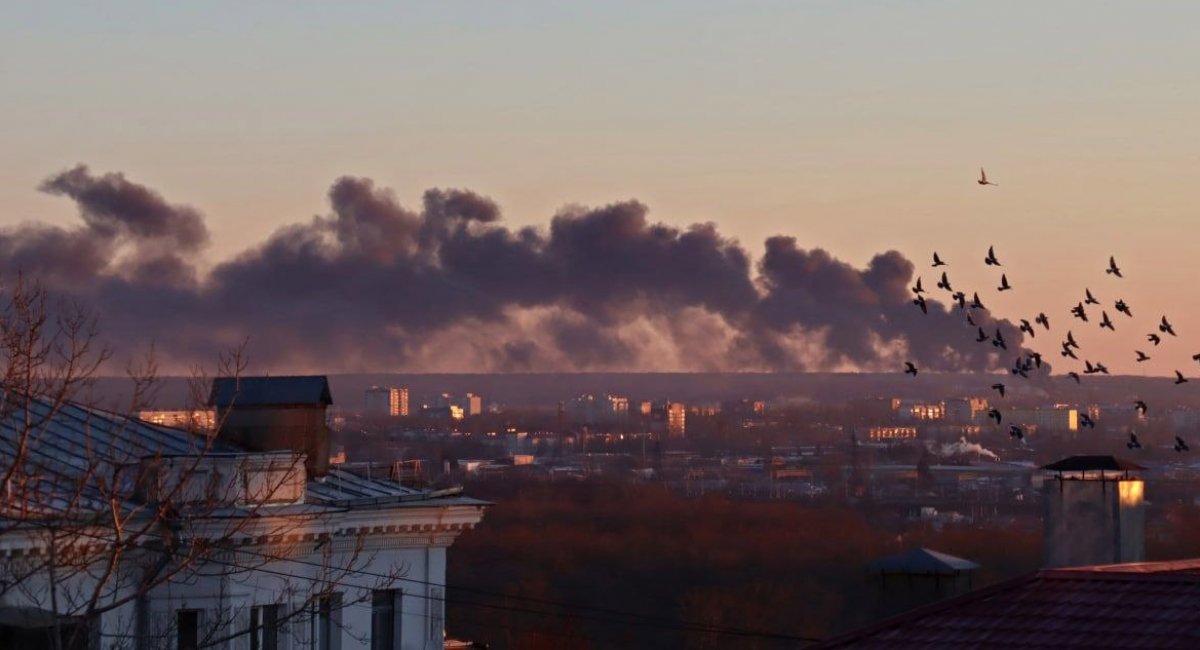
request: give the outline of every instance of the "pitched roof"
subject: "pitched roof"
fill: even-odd
[[[1180,562],[1145,563],[1044,570],[895,617],[815,646],[819,648],[851,648],[907,650],[942,648],[1053,648],[1063,650],[1090,648],[1200,648],[1200,560]]]
[[[915,548],[907,552],[874,561],[867,566],[872,570],[888,573],[919,574],[950,574],[960,571],[974,570],[981,566],[977,563],[961,558],[925,548]]]
[[[324,375],[312,376],[244,377],[222,377],[214,378],[208,404],[220,408],[231,406],[272,406],[329,405],[333,403],[327,379]]]
[[[1130,461],[1109,455],[1081,455],[1069,457],[1043,467],[1046,470],[1070,472],[1083,471],[1140,471],[1146,468]]]

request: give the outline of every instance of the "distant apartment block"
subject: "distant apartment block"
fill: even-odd
[[[1025,427],[1033,427],[1040,431],[1065,431],[1074,432],[1079,430],[1078,410],[1069,408],[1036,408],[1034,409],[1012,409],[1003,412],[1004,422]]]
[[[943,402],[929,402],[901,399],[893,399],[893,412],[899,420],[906,421],[916,420],[925,421],[944,419],[946,406]]]
[[[629,412],[629,402],[628,398],[610,395],[600,397],[590,394],[586,394],[573,398],[567,406],[571,417],[577,424],[592,425],[603,423],[610,423],[627,419]]]
[[[913,439],[917,438],[918,432],[916,427],[904,426],[876,426],[868,428],[868,439],[873,442],[899,440]]]
[[[681,436],[685,435],[686,429],[686,408],[684,404],[679,402],[668,402],[666,407],[668,430],[668,434],[672,436]]]
[[[409,416],[409,394],[407,388],[380,387],[374,386],[365,391],[365,407],[364,411],[366,415],[383,417],[394,416]]]
[[[212,409],[185,409],[183,410],[146,410],[138,412],[137,417],[146,422],[159,425],[198,432],[212,432],[216,430],[215,413]]]

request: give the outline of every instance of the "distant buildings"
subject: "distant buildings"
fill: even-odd
[[[686,434],[686,408],[684,404],[679,402],[668,402],[666,407],[668,435],[672,436],[676,436],[680,437]]]
[[[610,395],[600,397],[590,394],[584,394],[570,400],[567,408],[572,420],[578,424],[584,425],[609,424],[627,419],[629,412],[629,398]]]
[[[374,386],[365,391],[365,414],[369,416],[390,417],[400,416],[405,417],[409,415],[409,394],[407,388],[380,387]]]
[[[1035,428],[1039,431],[1061,431],[1076,432],[1079,428],[1078,410],[1069,408],[1038,408],[1034,409],[1011,409],[1003,412],[1004,422],[1016,425]]]
[[[138,418],[149,423],[198,432],[214,432],[216,428],[215,413],[212,409],[185,409],[181,410],[144,410],[137,413]]]

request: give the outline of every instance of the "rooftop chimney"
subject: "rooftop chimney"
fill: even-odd
[[[1144,483],[1137,473],[1145,468],[1131,462],[1110,456],[1073,456],[1042,468],[1055,473],[1044,482],[1045,517],[1044,564],[1046,568],[1137,562],[1144,561]]]
[[[215,407],[219,437],[252,451],[270,451],[289,450],[304,453],[306,457],[306,470],[309,477],[318,477],[327,474],[330,454],[330,432],[326,422],[326,408],[333,403],[326,376],[300,376],[296,377],[223,377],[214,379],[208,405]]]

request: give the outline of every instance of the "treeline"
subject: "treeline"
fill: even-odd
[[[867,561],[922,545],[983,563],[972,584],[976,587],[1037,569],[1041,558],[1041,533],[1038,521],[942,531],[876,525],[846,506],[813,507],[783,502],[742,502],[720,497],[684,499],[656,485],[586,482],[474,484],[471,495],[496,502],[478,529],[462,536],[449,553],[448,583],[478,591],[452,590],[448,595],[449,628],[453,636],[489,643],[492,648],[795,648],[798,638],[822,638],[857,627],[895,611],[897,599],[917,605],[929,595],[894,581],[884,584],[864,568]],[[506,594],[503,599],[479,592]]]

